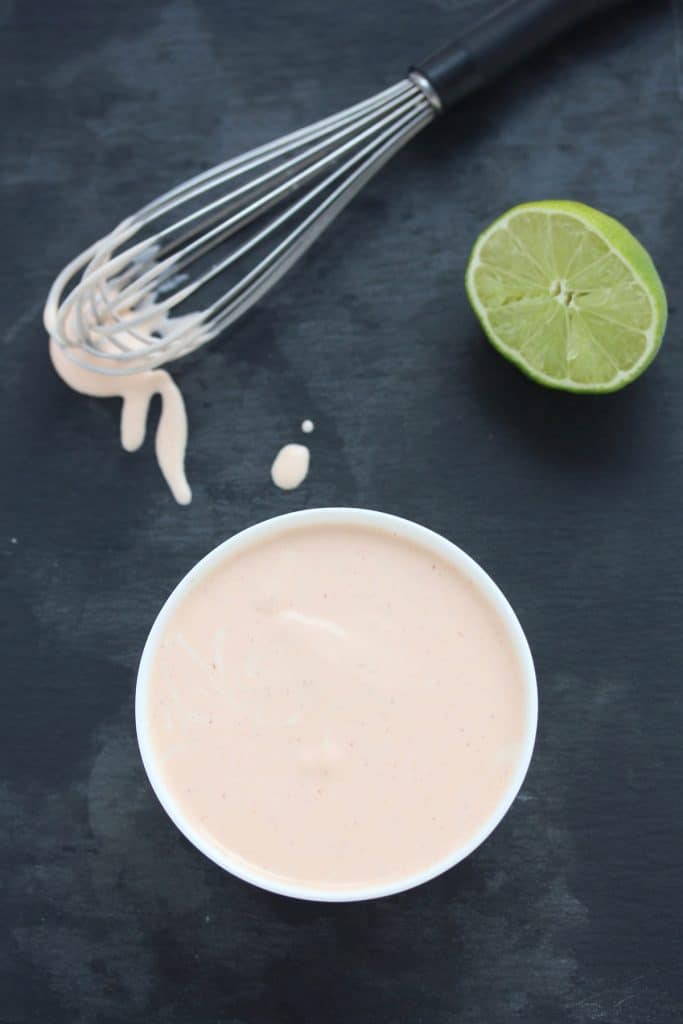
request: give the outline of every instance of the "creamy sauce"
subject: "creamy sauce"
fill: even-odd
[[[291,490],[297,488],[305,479],[308,473],[310,462],[310,451],[305,445],[297,444],[286,444],[278,453],[271,467],[271,477],[275,485],[284,490]]]
[[[301,424],[301,429],[303,433],[308,434],[312,433],[314,429],[315,425],[313,421],[309,419],[304,419]]]
[[[120,397],[123,401],[121,413],[121,445],[127,451],[136,451],[145,440],[148,409],[153,396],[161,395],[162,407],[155,439],[155,450],[160,469],[176,501],[184,506],[191,501],[192,494],[186,478],[184,466],[187,438],[187,417],[182,395],[170,375],[164,370],[142,371],[134,374],[117,376],[106,375],[74,363],[54,340],[50,339],[49,351],[53,367],[62,380],[78,393],[94,397]],[[96,358],[79,352],[79,358],[96,364]]]
[[[332,525],[294,528],[228,556],[187,593],[171,617],[153,659],[146,712],[151,748],[169,792],[191,826],[214,848],[274,879],[313,887],[338,888],[389,884],[427,869],[473,838],[494,812],[508,790],[522,750],[529,713],[523,675],[513,643],[496,611],[463,574],[425,548],[367,526]]]
[[[184,506],[191,502],[192,494],[185,473],[185,458],[188,434],[187,416],[182,394],[168,372],[158,369],[116,375],[104,373],[102,369],[111,369],[111,362],[105,357],[99,358],[79,347],[75,349],[76,363],[51,333],[49,345],[50,357],[55,371],[66,384],[79,393],[93,397],[118,397],[123,400],[120,431],[122,447],[127,451],[136,451],[144,443],[149,404],[157,393],[161,398],[162,408],[155,439],[155,452],[160,469],[176,501]],[[59,321],[59,310],[46,307],[45,320],[49,331],[58,332],[73,342],[91,328],[82,310],[84,321],[80,324],[73,308]],[[170,327],[176,328],[198,318],[193,316],[170,318],[158,308],[152,297],[148,296],[136,309],[149,312],[143,327],[160,335]],[[132,332],[122,332],[118,337],[133,350],[140,347],[140,341]],[[115,298],[115,291],[109,283],[104,291],[107,299]],[[118,351],[109,343],[111,353]]]

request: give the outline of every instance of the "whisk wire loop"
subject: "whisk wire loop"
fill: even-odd
[[[435,108],[418,84],[409,78],[354,106],[227,161],[181,184],[144,206],[70,264],[54,282],[43,314],[47,329],[73,360],[108,374],[125,374],[153,367],[186,354],[224,331],[283,276],[373,175],[436,115]],[[211,284],[218,293],[209,295]],[[201,294],[209,296],[199,305]]]

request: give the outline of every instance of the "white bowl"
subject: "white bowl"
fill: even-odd
[[[464,859],[486,839],[505,815],[519,791],[528,769],[536,735],[538,698],[534,667],[529,647],[516,615],[498,587],[478,564],[453,543],[426,528],[405,519],[372,510],[344,508],[326,508],[295,512],[273,518],[244,530],[221,544],[202,559],[178,584],[158,614],[144,647],[137,678],[135,712],[138,743],[146,773],[157,797],[170,818],[191,843],[217,865],[244,880],[272,892],[300,899],[341,902],[378,898],[415,887],[443,873]],[[473,583],[496,611],[515,648],[522,671],[526,702],[526,730],[516,766],[506,790],[495,809],[483,825],[465,844],[453,849],[449,855],[420,872],[388,884],[340,890],[318,888],[279,881],[216,848],[195,830],[177,804],[160,771],[151,743],[147,712],[152,664],[157,646],[170,618],[189,590],[229,555],[263,538],[278,534],[302,523],[313,525],[363,525],[386,530],[419,544],[455,567]]]

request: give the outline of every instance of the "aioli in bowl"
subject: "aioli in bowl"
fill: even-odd
[[[140,666],[136,704],[137,734],[150,781],[167,812],[190,840],[223,868],[266,888],[302,898],[348,900],[382,895],[415,885],[457,863],[481,842],[510,806],[528,766],[535,733],[537,706],[533,665],[521,628],[500,591],[471,559],[443,538],[405,520],[366,510],[327,509],[295,513],[258,525],[227,541],[196,566],[169,598],[152,630]]]

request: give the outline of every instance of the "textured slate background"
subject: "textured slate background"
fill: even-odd
[[[681,322],[682,12],[663,2],[642,2],[573,35],[500,86],[427,131],[368,188],[296,271],[228,338],[178,368],[191,422],[188,469],[196,500],[188,510],[174,505],[154,465],[152,450],[126,456],[117,445],[119,402],[84,399],[69,392],[50,370],[39,314],[48,286],[64,262],[133,208],[203,166],[370,94],[491,5],[483,0],[271,0],[117,1],[3,0],[1,23],[3,291],[0,514],[1,758],[0,1015],[1,1023],[332,1024],[669,1023],[681,1014],[681,729],[683,430]],[[522,795],[490,841],[458,869],[420,890],[373,904],[340,907],[297,904],[259,892],[224,875],[180,839],[152,796],[136,753],[132,715],[134,672],[146,631],[171,586],[209,547],[257,519],[293,508],[342,503],[376,507],[417,519],[456,540],[494,575],[518,611],[536,656],[542,702],[537,753]],[[625,220],[650,248],[663,273],[673,308],[665,347],[645,378],[619,395],[592,400],[545,392],[527,381],[488,348],[471,316],[461,284],[467,253],[477,232],[512,203],[566,195],[595,204]],[[315,419],[310,480],[295,494],[276,493],[267,472],[278,445],[297,438],[303,416]]]

